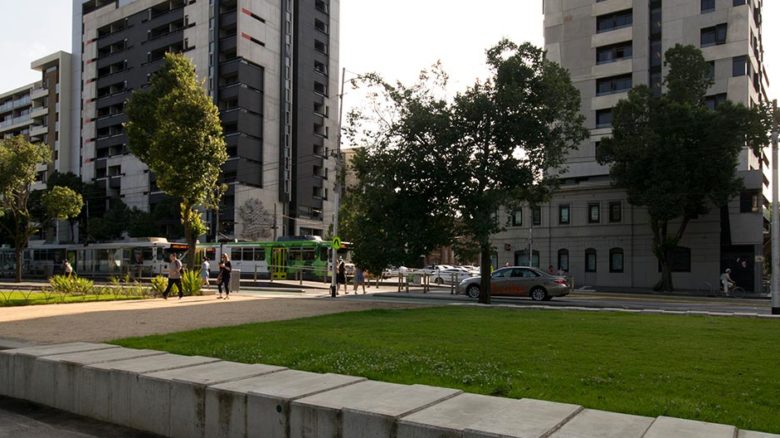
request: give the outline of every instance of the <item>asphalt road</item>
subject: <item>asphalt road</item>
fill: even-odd
[[[492,304],[511,305],[520,307],[527,306],[536,306],[602,308],[642,310],[658,310],[680,312],[714,312],[728,314],[771,314],[771,304],[769,298],[740,298],[685,296],[676,296],[630,293],[614,293],[576,291],[569,296],[557,298],[546,302],[535,302],[527,298],[493,297]],[[438,290],[426,294],[419,292],[376,292],[365,295],[356,295],[340,296],[341,299],[360,300],[387,300],[409,302],[424,302],[428,304],[445,303],[472,303],[477,302],[462,295],[450,295],[448,291]]]

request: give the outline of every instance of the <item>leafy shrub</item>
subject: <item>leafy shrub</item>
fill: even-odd
[[[151,279],[151,288],[155,296],[163,294],[167,286],[167,278],[161,275],[157,275]]]
[[[70,277],[62,275],[54,275],[49,280],[51,286],[54,291],[63,294],[78,294],[83,295],[92,293],[94,288],[94,282],[88,279],[75,276]]]
[[[183,273],[182,278],[182,283],[184,290],[184,295],[202,295],[201,289],[202,281],[198,271],[194,270],[188,270]]]

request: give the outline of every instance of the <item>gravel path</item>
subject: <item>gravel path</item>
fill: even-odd
[[[98,342],[133,336],[142,336],[190,330],[201,328],[225,326],[256,322],[291,319],[350,311],[358,311],[376,308],[407,308],[409,304],[354,302],[342,300],[303,298],[272,298],[235,295],[229,301],[217,300],[212,296],[188,297],[180,301],[175,298],[165,301],[160,299],[135,301],[84,303],[0,308],[0,338],[13,339],[39,343],[58,343],[78,341]]]

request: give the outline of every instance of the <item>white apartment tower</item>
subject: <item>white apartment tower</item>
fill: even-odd
[[[625,193],[610,186],[609,168],[596,163],[595,152],[601,138],[610,135],[612,109],[633,86],[645,84],[661,92],[663,73],[663,53],[676,44],[693,45],[700,48],[713,68],[714,85],[709,90],[707,102],[713,106],[726,99],[749,106],[766,102],[767,75],[763,64],[762,13],[763,0],[544,0],[545,46],[548,58],[567,68],[582,98],[582,111],[591,136],[569,155],[561,187],[549,204],[534,209],[528,208],[509,213],[511,220],[507,231],[494,236],[497,262],[528,263],[529,248],[534,265],[566,270],[574,277],[576,284],[610,288],[651,288],[660,276],[657,262],[651,251],[651,235],[646,212],[627,203]],[[739,284],[749,289],[758,289],[761,283],[764,249],[768,226],[766,216],[768,181],[766,174],[769,162],[765,154],[756,155],[745,148],[737,170],[744,182],[745,190],[725,208],[713,207],[711,213],[694,221],[688,229],[673,262],[675,287],[690,289],[706,289],[708,284],[716,288],[720,272],[727,267],[732,268]]]

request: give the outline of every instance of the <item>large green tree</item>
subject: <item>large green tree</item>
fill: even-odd
[[[222,165],[228,157],[222,131],[218,109],[207,94],[202,82],[197,79],[194,66],[184,55],[168,53],[160,70],[153,75],[148,88],[136,90],[128,100],[125,110],[129,120],[126,125],[130,150],[145,163],[156,174],[158,187],[168,194],[180,200],[180,214],[186,240],[191,248],[195,247],[197,237],[207,231],[198,209],[211,201],[211,196],[217,183]],[[188,252],[188,265],[194,268],[195,250]]]
[[[13,239],[16,267],[15,278],[18,283],[22,280],[22,254],[28,244],[30,236],[35,232],[35,224],[31,217],[28,205],[31,192],[31,187],[36,178],[36,166],[41,163],[46,163],[50,161],[51,155],[49,148],[43,144],[31,144],[23,135],[0,140],[0,215],[8,216],[8,220],[0,220],[0,224]]]
[[[655,289],[673,291],[671,255],[678,245],[691,221],[717,207],[723,206],[741,190],[742,183],[736,172],[740,152],[747,146],[757,153],[768,141],[767,112],[759,107],[751,109],[727,101],[720,103],[713,109],[707,107],[706,94],[713,82],[709,73],[710,69],[700,50],[692,46],[677,45],[666,52],[664,62],[669,72],[664,80],[665,93],[659,94],[644,86],[635,87],[613,110],[613,136],[601,140],[597,158],[601,164],[609,164],[611,177],[615,186],[626,189],[630,204],[647,208],[653,237],[653,252],[661,267],[661,276]]]
[[[461,240],[472,241],[479,245],[482,275],[480,302],[490,303],[491,235],[503,229],[505,224],[497,214],[500,208],[545,199],[557,183],[556,173],[563,167],[566,153],[587,136],[580,110],[579,92],[571,83],[568,72],[559,65],[545,58],[544,51],[528,43],[520,45],[504,39],[487,51],[487,64],[492,75],[486,80],[477,82],[452,100],[446,99],[446,75],[423,75],[421,83],[411,87],[390,84],[373,75],[367,77],[385,100],[373,106],[381,111],[374,123],[375,129],[363,123],[349,129],[368,146],[369,154],[381,158],[384,163],[400,163],[397,167],[400,177],[392,180],[393,187],[384,192],[391,197],[404,195],[421,204],[415,212],[429,219],[418,232],[436,232],[441,225],[436,219],[442,218],[450,243],[458,236]]]
[[[82,210],[84,203],[82,195],[69,187],[61,186],[55,186],[44,193],[41,199],[41,203],[44,207],[46,211],[46,216],[52,220],[68,221],[71,229],[71,236],[73,236],[73,224],[72,220],[79,216]]]

